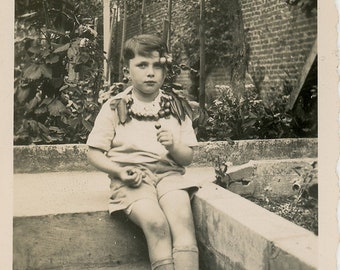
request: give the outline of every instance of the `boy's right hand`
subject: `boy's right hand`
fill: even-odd
[[[122,168],[122,169],[119,175],[120,179],[127,185],[131,187],[139,187],[141,184],[145,176],[145,172],[137,168],[131,167],[125,167],[127,168]]]

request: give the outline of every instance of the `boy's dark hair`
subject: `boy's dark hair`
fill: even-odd
[[[158,51],[160,56],[161,57],[168,52],[167,46],[163,39],[157,36],[147,34],[143,34],[131,38],[126,41],[125,44],[123,52],[123,61],[126,66],[131,58],[132,59],[137,55],[139,55],[145,57],[151,56],[152,51]]]

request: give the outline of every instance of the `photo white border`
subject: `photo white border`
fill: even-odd
[[[318,151],[319,159],[319,263],[319,270],[327,270],[340,269],[340,264],[337,260],[339,237],[339,228],[337,218],[339,214],[337,209],[339,193],[337,170],[339,155],[339,101],[340,91],[338,85],[338,65],[339,61],[338,56],[339,39],[337,29],[340,29],[338,22],[338,9],[340,5],[340,0],[331,1],[325,0],[318,0],[318,67],[319,75],[318,80],[319,140],[319,147]],[[1,66],[0,109],[1,117],[0,144],[0,207],[1,211],[0,218],[0,255],[1,269],[12,269],[12,232],[13,182],[13,161],[12,135],[13,129],[13,84],[14,74],[13,70],[14,56],[13,42],[14,38],[13,28],[14,20],[14,1],[7,1],[1,4],[0,14]]]

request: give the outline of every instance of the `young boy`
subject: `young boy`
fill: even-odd
[[[141,35],[130,39],[125,43],[124,54],[125,74],[131,81],[132,86],[109,100],[104,104],[98,115],[93,129],[88,138],[87,145],[89,146],[88,157],[89,162],[102,171],[108,174],[111,180],[111,194],[109,208],[110,213],[123,210],[134,223],[141,227],[146,237],[152,270],[177,269],[198,270],[198,252],[190,201],[190,195],[197,190],[197,186],[182,177],[185,171],[184,166],[191,164],[193,157],[193,147],[197,145],[197,141],[183,101],[175,95],[161,90],[166,74],[166,62],[171,61],[165,44],[160,38],[150,35]]]

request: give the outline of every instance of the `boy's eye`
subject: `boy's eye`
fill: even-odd
[[[147,66],[147,64],[145,63],[141,63],[137,65],[138,67],[142,68],[146,68]]]

